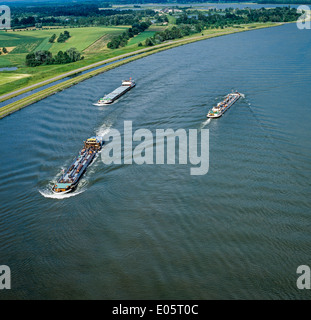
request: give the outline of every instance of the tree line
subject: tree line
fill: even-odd
[[[130,28],[126,31],[122,33],[122,35],[117,36],[113,37],[111,41],[107,43],[107,47],[111,49],[115,49],[121,47],[123,47],[127,45],[129,39],[142,32],[149,28],[151,24],[149,20],[145,22],[137,23],[133,24],[131,28]]]
[[[188,36],[192,34],[201,32],[202,30],[201,26],[198,24],[194,25],[188,25],[174,26],[170,29],[167,29],[161,32],[157,32],[154,36],[146,39],[145,41],[145,45],[148,46],[152,46],[158,44],[159,44],[165,41],[172,40],[184,37],[184,36]]]
[[[185,12],[176,19],[176,25],[187,24],[194,25],[198,24],[202,28],[221,28],[241,24],[259,22],[285,22],[296,21],[299,16],[300,16],[294,8],[286,7],[276,7],[278,8],[267,9],[263,8],[259,9],[251,9],[247,8],[243,9],[237,9],[229,8],[222,10],[209,10],[207,14],[203,14],[202,12],[197,12],[197,16],[190,16]]]
[[[65,30],[64,33],[60,33],[59,37],[57,38],[57,42],[59,43],[63,43],[68,39],[71,37],[69,32]],[[55,35],[57,34],[53,34],[50,38],[49,41],[50,43],[54,43],[55,40],[57,36]]]
[[[12,13],[11,26],[13,29],[20,28],[26,28],[36,26],[40,27],[45,26],[63,25],[70,26],[77,26],[118,25],[131,25],[138,22],[144,17],[152,17],[156,14],[154,10],[149,9],[141,10],[124,10],[106,9],[98,10],[99,7],[91,4],[86,4],[82,5],[76,4],[75,5],[61,6],[52,6],[48,5],[43,7],[38,6],[24,7],[12,7]],[[107,3],[105,7],[110,7]],[[101,8],[104,8],[101,4]]]
[[[60,50],[53,58],[53,54],[49,51],[45,50],[35,51],[37,52],[27,54],[26,59],[26,65],[30,67],[34,67],[42,65],[61,64],[65,64],[78,61],[84,59],[84,55],[83,57],[80,52],[75,48],[70,48],[64,52]]]

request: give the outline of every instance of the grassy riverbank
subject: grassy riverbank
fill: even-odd
[[[19,68],[15,71],[2,72],[0,77],[2,84],[0,88],[0,102],[7,99],[1,96],[38,83],[72,71],[107,59],[134,52],[140,49],[148,50],[150,47],[143,46],[139,48],[137,45],[160,28],[162,31],[166,27],[156,26],[151,26],[148,30],[135,37],[130,40],[128,45],[122,48],[112,50],[107,48],[107,39],[111,37],[111,34],[106,33],[100,38],[90,45],[90,42],[83,44],[88,45],[83,52],[85,59],[77,62],[61,65],[44,65],[33,68],[34,67],[27,67],[19,60]],[[269,23],[265,24],[260,24],[250,24],[236,30],[238,28],[213,29],[203,30],[202,33],[207,37],[224,33],[230,33],[249,29],[250,28],[268,27],[274,24]],[[38,36],[47,31],[43,30],[40,34],[39,31],[21,31],[20,33],[24,33],[27,38],[27,40],[31,32]],[[0,60],[11,56],[11,59],[17,59],[15,56],[25,55],[25,53],[21,54],[14,54],[14,51],[4,57],[0,57]],[[76,30],[81,37],[81,33],[86,32],[91,32],[93,28],[80,28],[81,30]],[[99,28],[95,28],[95,34],[99,34]],[[106,32],[109,28],[103,28],[101,32]],[[76,39],[70,39],[70,41],[76,41]],[[57,32],[54,30],[50,30],[50,32]],[[196,37],[196,35],[192,35],[191,38]],[[4,36],[0,33],[0,38]],[[18,39],[17,41],[21,42],[22,40]],[[124,30],[120,26],[120,30]],[[19,33],[18,37],[22,37]],[[183,40],[190,38],[186,37]],[[23,41],[21,46],[24,46]],[[58,44],[54,43],[53,46]],[[111,29],[115,32],[115,29]]]
[[[254,23],[251,24],[240,26],[236,28],[233,27],[224,29],[204,30],[201,34],[187,37],[177,40],[168,42],[151,47],[145,47],[138,51],[133,48],[137,49],[137,46],[129,46],[124,48],[111,51],[111,55],[118,53],[116,60],[119,59],[119,54],[127,54],[131,55],[139,53],[140,54],[109,65],[65,81],[61,83],[48,88],[5,106],[0,109],[0,118],[1,118],[45,98],[46,97],[63,90],[69,87],[94,76],[117,67],[123,64],[142,58],[151,54],[179,46],[198,41],[229,34],[264,28],[281,25],[280,23]],[[105,57],[107,60],[106,54],[103,53],[92,57],[89,61],[98,62],[99,58]]]

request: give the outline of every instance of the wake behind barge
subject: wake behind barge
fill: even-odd
[[[96,106],[101,106],[112,103],[124,94],[131,89],[136,86],[136,83],[131,78],[128,80],[124,80],[122,81],[122,85],[116,89],[112,92],[106,95],[102,98],[100,98],[96,103],[92,104]]]
[[[57,194],[62,193],[67,193],[73,191],[77,186],[80,179],[87,169],[87,168],[91,163],[95,157],[98,152],[102,149],[104,142],[102,137],[93,137],[84,141],[84,147],[79,153],[79,154],[72,163],[66,171],[63,171],[62,175],[57,182],[52,188],[52,191]]]
[[[209,111],[207,115],[208,118],[218,118],[222,116],[241,96],[244,96],[241,93],[237,92],[233,93],[231,93],[227,95],[223,101],[218,103],[217,106],[214,107],[210,110]]]

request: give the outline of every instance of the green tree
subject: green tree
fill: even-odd
[[[36,60],[35,55],[34,53],[30,53],[26,55],[26,66],[34,67],[40,65],[41,63],[37,61]]]
[[[145,42],[145,45],[148,46],[153,46],[154,44],[152,40],[150,39],[152,38],[147,38]]]
[[[58,43],[62,43],[65,42],[65,38],[63,34],[64,33],[60,33],[60,34],[57,40]]]
[[[36,51],[35,53],[31,53],[26,56],[26,65],[32,67],[38,66],[44,64],[50,64],[54,63],[54,60],[51,52],[44,50],[46,51]]]
[[[66,52],[70,59],[70,62],[73,62],[81,60],[81,53],[75,48],[71,48],[66,51]]]
[[[58,36],[57,42],[62,43],[63,43],[68,39],[70,38],[70,35],[68,31],[64,31],[64,33],[60,33],[59,38]]]
[[[67,40],[70,36],[70,33],[69,32],[65,30],[64,32],[64,36]]]
[[[63,51],[59,51],[55,57],[54,56],[55,64],[64,64],[65,62],[64,53]]]
[[[64,55],[64,64],[72,62],[70,57],[69,56],[67,52],[65,52]]]
[[[52,53],[49,51],[44,50],[40,50],[35,52],[35,57],[36,61],[37,61],[41,64],[51,64],[53,62]]]
[[[54,42],[56,38],[56,34],[53,34],[49,40],[50,43],[54,43]]]

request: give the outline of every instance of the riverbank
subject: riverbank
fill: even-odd
[[[5,106],[0,109],[0,119],[8,115],[58,92],[70,87],[80,82],[99,74],[133,61],[158,52],[194,42],[216,37],[235,33],[248,31],[282,25],[284,23],[254,23],[252,24],[244,25],[243,28],[230,28],[218,30],[205,30],[202,35],[189,37],[169,42],[151,47],[138,50],[112,58],[97,62],[82,68],[76,69],[53,78],[45,80],[39,83],[33,85],[13,92],[0,97],[0,101],[3,101],[40,87],[61,79],[69,76],[67,75],[79,73],[83,68],[83,71],[108,63],[108,60],[113,61],[128,57],[129,58],[109,65],[65,81],[19,100],[11,103]]]
[[[0,226],[2,259],[14,272],[12,290],[0,290],[1,300],[72,299],[186,299],[310,299],[310,290],[297,290],[297,265],[308,263],[310,248],[310,214],[311,200],[309,196],[311,145],[310,115],[309,110],[311,71],[308,54],[311,50],[309,31],[304,32],[293,24],[214,38],[169,50],[132,62],[97,76],[52,96],[1,120],[0,146],[7,151],[0,165],[1,221]],[[100,155],[81,180],[78,191],[58,200],[50,190],[62,169],[66,169],[80,150],[84,140],[92,136],[120,132],[123,147],[124,121],[132,120],[133,133],[142,128],[150,130],[155,138],[156,129],[197,130],[199,147],[201,129],[209,130],[209,172],[203,176],[190,176],[191,163],[179,164],[179,145],[176,140],[176,164],[151,165],[104,164]],[[136,87],[112,105],[99,108],[92,105],[99,96],[116,88],[123,76],[132,75],[138,81]],[[208,122],[206,112],[233,89],[246,94],[221,119]],[[156,146],[148,139],[146,150],[156,155]],[[297,111],[295,118],[288,116],[293,109]],[[142,138],[133,143],[133,149],[142,142]]]

